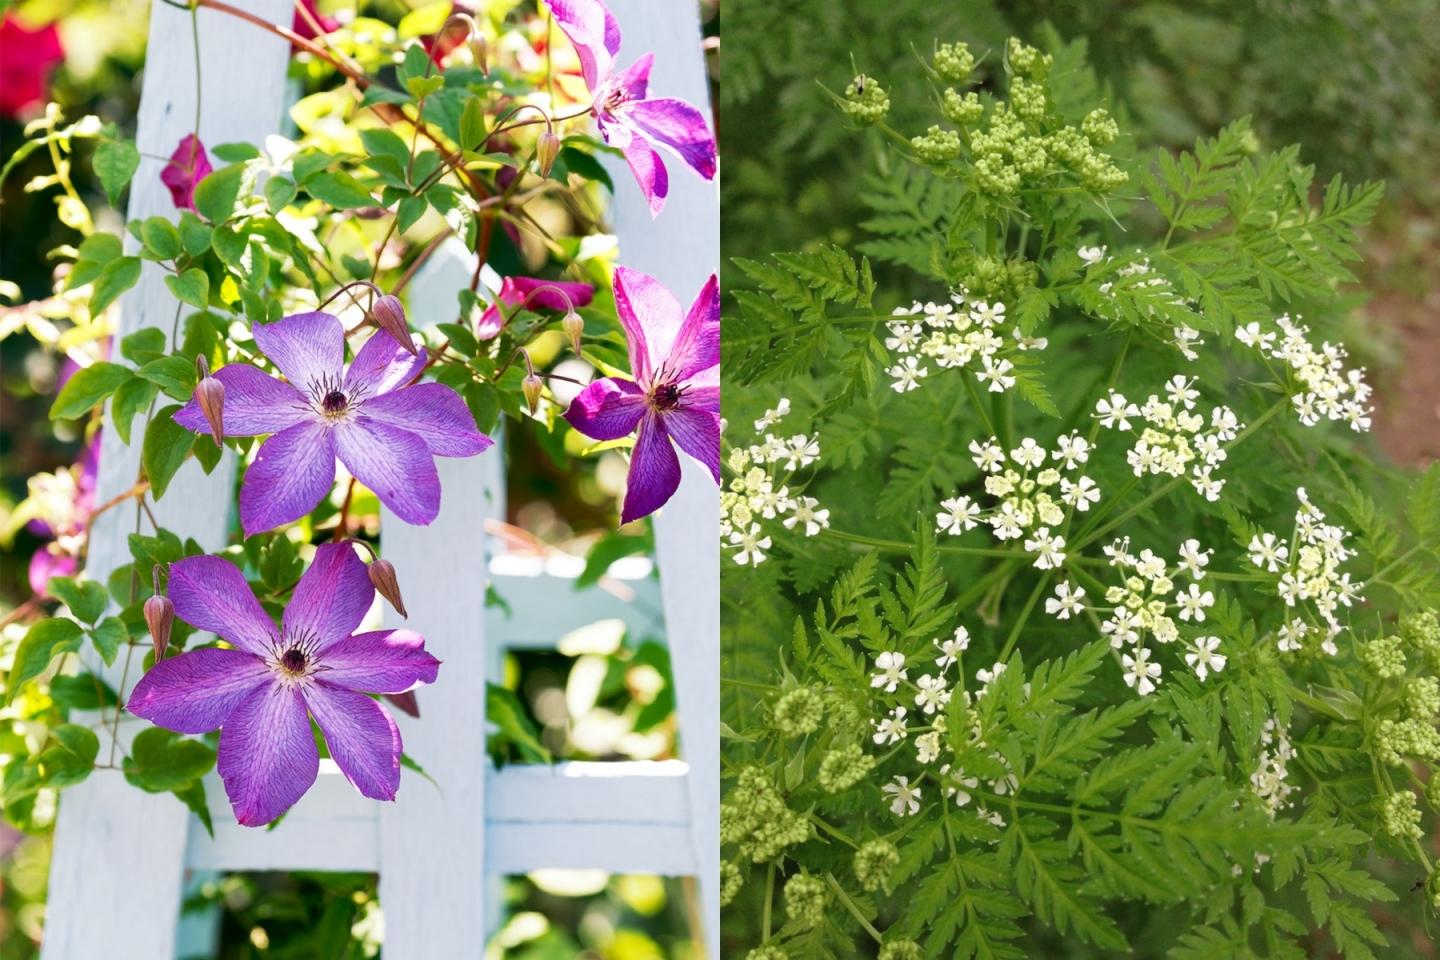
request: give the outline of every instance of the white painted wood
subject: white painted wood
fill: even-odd
[[[711,960],[719,960],[719,608],[718,489],[707,471],[683,455],[684,476],[681,488],[656,519],[657,550],[667,633],[671,647],[682,755],[690,762],[689,791],[692,840],[697,864],[705,938]],[[624,264],[660,279],[686,305],[719,265],[719,183],[706,183],[667,154],[671,191],[665,210],[654,221],[629,171],[612,161],[612,175],[617,185],[614,220]],[[651,89],[666,96],[679,96],[708,111],[709,93],[696,5],[656,0],[609,0],[609,5],[622,26],[622,66],[647,51],[657,51]]]
[[[124,782],[119,772],[101,771],[64,794],[57,824],[43,955],[48,960],[154,960],[174,955],[188,812],[172,796],[144,794]],[[287,44],[219,14],[201,10],[199,20],[203,63],[201,139],[208,144],[242,140],[257,141],[276,130],[282,115]],[[152,5],[146,65],[136,139],[144,157],[133,181],[128,215],[133,219],[156,214],[174,217],[175,209],[159,175],[164,163],[151,156],[169,157],[183,136],[193,131],[195,97],[194,62],[190,13],[158,3]],[[229,503],[233,465],[227,457],[208,478],[192,460],[180,470],[154,512],[162,525],[213,550],[223,546],[227,519],[216,505]],[[149,325],[171,330],[177,306],[155,264],[145,263],[138,287],[123,298],[116,338]],[[87,576],[103,581],[112,569],[129,561],[126,535],[134,530],[134,510],[117,508],[101,516],[92,531]],[[140,423],[134,426],[135,447],[127,448],[115,436],[107,419],[99,467],[98,498],[102,502],[134,485],[139,461]],[[289,20],[290,0],[239,0],[240,6],[274,20]],[[119,684],[122,665],[101,671],[114,686]],[[129,685],[139,678],[137,663],[127,676]],[[109,753],[108,741],[102,740],[102,757]]]

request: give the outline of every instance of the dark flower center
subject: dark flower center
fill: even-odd
[[[298,647],[292,647],[283,652],[280,658],[280,665],[289,672],[298,674],[303,672],[308,664],[308,658],[305,652]]]
[[[681,390],[677,385],[668,383],[657,386],[653,389],[651,398],[654,408],[661,411],[671,409],[678,405],[681,395]]]
[[[324,396],[322,403],[324,411],[328,414],[338,414],[346,409],[348,401],[344,393],[337,390],[332,390]]]

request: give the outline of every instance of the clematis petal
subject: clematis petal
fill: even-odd
[[[366,565],[349,543],[325,543],[318,548],[314,560],[296,585],[292,600],[283,613],[284,634],[289,638],[314,637],[317,650],[322,650],[350,636],[358,627],[373,603],[375,592],[368,575]]]
[[[196,185],[208,175],[213,169],[201,141],[193,134],[188,134],[182,138],[160,174],[161,181],[169,190],[175,208],[194,210],[193,196]]]
[[[190,734],[206,733],[220,728],[235,708],[274,676],[261,658],[245,651],[217,648],[200,648],[157,663],[139,680],[124,707],[128,712],[172,731]]]
[[[614,56],[618,53],[621,41],[618,22],[600,0],[546,0],[546,4],[557,24],[574,45],[588,87],[594,92],[608,76],[612,68]]]
[[[408,431],[362,415],[357,420],[340,424],[334,432],[336,453],[347,469],[401,519],[411,524],[424,525],[432,522],[438,513],[440,501],[440,483],[430,450],[422,438]]]
[[[718,383],[718,365],[686,381],[681,403],[684,407],[718,413],[720,409],[720,389]]]
[[[296,803],[316,780],[319,758],[302,693],[291,685],[271,683],[244,700],[235,708],[221,728],[217,768],[238,822],[248,827],[269,824]]]
[[[252,327],[252,333],[259,348],[281,371],[298,390],[308,392],[320,385],[338,385],[344,358],[344,328],[337,316],[319,311],[286,316],[272,324],[255,323]]]
[[[672,98],[659,98],[639,101],[629,105],[626,112],[629,121],[649,139],[671,150],[706,180],[712,180],[717,173],[716,142],[703,113],[689,102]]]
[[[668,172],[663,160],[643,136],[633,135],[621,148],[641,190],[647,200],[652,217],[657,217],[663,210],[668,193]]]
[[[582,434],[597,440],[614,440],[632,433],[647,412],[648,406],[644,391],[634,381],[606,378],[589,383],[574,399],[564,415],[565,419]]]
[[[679,460],[672,446],[663,421],[657,415],[651,414],[642,421],[633,453],[627,480],[627,489],[622,511],[622,524],[650,514],[667,502],[679,486],[681,475]]]
[[[402,740],[394,720],[377,702],[364,694],[331,686],[323,679],[305,688],[305,698],[311,712],[324,734],[331,756],[347,779],[366,797],[379,800],[393,800],[399,787]]]
[[[279,380],[248,364],[234,363],[219,369],[212,375],[225,386],[223,413],[224,434],[228,437],[245,437],[276,433],[303,420],[311,412],[306,398],[291,385]],[[209,424],[193,395],[189,402],[173,416],[174,421],[192,432],[209,433]]]
[[[294,521],[311,511],[329,491],[335,479],[335,446],[331,428],[317,420],[305,420],[272,436],[261,445],[255,461],[246,473],[240,494],[240,516],[245,535],[249,536]]]
[[[464,401],[450,386],[431,382],[418,384],[384,394],[364,403],[364,416],[371,420],[382,422],[419,436],[426,444],[431,453],[438,456],[465,457],[480,453],[492,446],[494,442],[476,429],[474,418]]]
[[[653,369],[664,363],[684,319],[680,304],[661,283],[648,275],[625,267],[617,267],[614,273],[614,293],[618,317],[625,331],[629,346],[631,370],[638,382],[647,382]]]
[[[172,563],[169,570],[168,595],[174,605],[176,616],[200,630],[212,632],[244,652],[264,656],[279,637],[274,624],[264,611],[240,570],[225,558],[214,556],[195,556]]]
[[[424,650],[424,638],[413,630],[397,629],[357,634],[338,643],[326,650],[322,661],[323,679],[327,684],[345,689],[371,693],[400,693],[420,684],[434,683],[441,662]]]
[[[498,336],[505,326],[505,316],[497,305],[491,304],[483,313],[477,322],[476,333],[477,340],[486,341],[491,340]]]
[[[646,53],[628,68],[615,74],[611,81],[611,88],[623,92],[625,100],[632,103],[645,100],[648,96],[650,76],[654,61],[654,53]]]
[[[680,380],[684,381],[701,372],[717,367],[720,361],[720,299],[717,276],[713,273],[704,285],[690,308],[670,350],[668,366]]]
[[[481,340],[493,339],[505,326],[505,315],[499,308],[498,303],[514,306],[524,304],[531,310],[545,309],[562,311],[572,306],[576,308],[587,306],[593,301],[594,288],[591,284],[521,276],[504,277],[499,291],[494,294],[495,301],[484,312],[477,324],[476,336]]]
[[[360,348],[345,375],[343,389],[353,403],[398,389],[411,381],[423,370],[428,359],[427,352],[417,337],[413,341],[418,353],[413,355],[396,341],[388,332],[381,330],[372,335]]]
[[[718,484],[720,480],[720,431],[718,414],[681,405],[663,414],[666,428],[674,442],[685,452],[708,468]]]

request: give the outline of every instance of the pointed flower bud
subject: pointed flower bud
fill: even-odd
[[[584,323],[583,318],[572,308],[567,312],[562,320],[562,329],[569,341],[573,351],[577,356],[581,354]]]
[[[488,43],[484,35],[478,32],[472,33],[469,44],[474,64],[483,74],[489,74],[488,63]]]
[[[397,297],[387,294],[376,298],[371,309],[371,318],[375,323],[413,356],[419,353],[415,347],[403,306]]]
[[[408,619],[408,614],[405,607],[398,582],[397,574],[394,565],[387,560],[376,557],[367,568],[368,576],[373,587],[402,617]]]
[[[544,387],[544,380],[532,371],[526,375],[522,382],[522,389],[529,411],[533,414],[537,412],[539,403]]]
[[[208,423],[217,446],[221,445],[224,436],[223,425],[223,413],[225,390],[223,383],[211,375],[206,359],[201,355],[195,359],[200,378],[195,390],[196,401]]]
[[[420,718],[420,713],[415,691],[411,690],[396,694],[386,694],[382,695],[384,699],[390,702],[403,712],[415,718]]]
[[[173,603],[160,592],[160,568],[157,564],[152,571],[154,587],[154,595],[147,599],[143,607],[143,612],[152,640],[156,662],[162,660],[168,647],[175,615]]]
[[[561,139],[547,126],[546,130],[540,134],[536,147],[536,157],[539,173],[543,177],[549,177],[561,147]]]

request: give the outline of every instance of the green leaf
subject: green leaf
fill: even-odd
[[[311,177],[304,184],[306,190],[313,196],[339,210],[373,206],[377,203],[368,190],[354,177],[344,173],[321,172]]]
[[[131,370],[118,364],[100,361],[78,371],[71,377],[56,399],[50,410],[50,420],[76,419],[83,416],[122,385],[134,377]]]
[[[50,731],[50,743],[39,753],[40,774],[43,782],[48,786],[58,788],[70,786],[83,781],[93,770],[99,747],[99,737],[89,728],[76,724],[63,724]]]
[[[121,440],[128,446],[130,442],[132,421],[135,415],[147,409],[158,391],[156,385],[140,377],[132,377],[118,388],[112,397],[110,410],[112,421]]]
[[[208,772],[215,763],[215,751],[206,744],[197,740],[180,738],[176,733],[156,727],[148,729],[137,735],[131,746],[131,753],[124,763],[124,774],[127,781],[143,790],[156,793],[183,790]]]
[[[157,411],[148,424],[142,446],[142,465],[146,478],[150,481],[152,495],[157,500],[163,497],[169,483],[190,452],[196,436],[172,420],[173,415],[182,408],[178,405],[171,405]]]
[[[137,371],[140,377],[154,384],[175,400],[188,401],[198,383],[198,372],[195,364],[181,356],[171,355],[147,363]]]
[[[486,137],[486,121],[483,103],[479,97],[471,97],[466,100],[460,119],[460,147],[465,150],[476,150]]]
[[[24,684],[41,675],[47,668],[54,657],[60,653],[77,651],[83,633],[80,626],[71,620],[63,618],[48,618],[37,622],[31,626],[17,648],[8,679],[6,698],[7,705],[12,702]]]
[[[402,233],[415,224],[424,214],[428,208],[428,204],[425,198],[412,196],[400,201],[397,210],[398,229]]]
[[[168,220],[160,216],[151,216],[143,222],[140,229],[142,241],[148,253],[158,260],[171,260],[179,256],[183,249],[182,239],[178,229]]]
[[[515,694],[504,687],[491,683],[487,685],[486,706],[486,719],[498,727],[498,734],[492,736],[490,744],[492,751],[498,749],[504,751],[505,745],[513,746],[524,760],[531,762],[552,763],[551,754],[540,741],[538,733]]]
[[[195,814],[205,828],[208,834],[213,838],[214,834],[213,820],[207,803],[203,779],[196,779],[185,787],[171,791],[181,802]]]
[[[401,137],[385,126],[362,130],[359,135],[366,150],[370,155],[388,157],[398,162],[403,170],[409,161],[410,155],[409,148]]]
[[[112,689],[93,674],[86,672],[74,676],[60,675],[51,679],[49,693],[55,703],[65,709],[74,710],[95,710],[114,707],[118,701]]]
[[[209,276],[200,268],[190,268],[178,276],[168,275],[164,278],[167,286],[176,297],[184,303],[204,310],[209,305]]]
[[[122,140],[108,140],[100,143],[96,148],[92,163],[98,177],[112,206],[118,204],[120,195],[133,176],[140,162],[140,153],[132,143]]]
[[[1433,543],[1440,535],[1440,460],[1431,463],[1426,471],[1412,485],[1407,502],[1407,516],[1419,541]]]
[[[137,257],[123,256],[107,262],[95,281],[90,302],[91,314],[97,316],[121,295],[135,285],[141,274],[141,260]]]
[[[47,591],[67,606],[72,614],[83,623],[93,624],[103,615],[108,603],[108,596],[103,584],[93,581],[78,581],[70,577],[52,577],[47,586]]]
[[[179,225],[179,231],[185,252],[192,257],[197,257],[209,249],[211,241],[211,228],[200,220],[195,214],[188,210],[181,213]]]
[[[65,288],[69,290],[91,282],[98,278],[107,263],[123,255],[123,244],[119,236],[107,233],[95,233],[85,239],[78,248],[76,261],[66,279]]]
[[[213,225],[227,222],[235,212],[246,168],[244,164],[233,164],[207,175],[195,188],[194,200],[196,211]]]
[[[585,179],[601,183],[613,194],[614,185],[608,171],[593,155],[566,145],[558,154],[556,170],[575,174]],[[560,180],[558,171],[555,175]]]
[[[264,192],[267,205],[271,212],[277,214],[294,200],[298,189],[294,181],[287,177],[281,176],[273,176],[265,183]]]
[[[628,556],[648,554],[653,547],[653,536],[632,536],[613,531],[608,533],[594,544],[587,555],[585,568],[574,583],[574,589],[579,590],[592,585],[598,581],[615,561]]]
[[[119,617],[111,616],[106,618],[90,631],[91,640],[107,666],[113,664],[121,646],[130,640],[129,632]]]
[[[165,355],[167,344],[166,334],[158,327],[144,327],[124,337],[121,342],[121,352],[124,357],[139,366]]]
[[[406,87],[411,96],[418,99],[432,95],[444,87],[444,77],[439,75],[434,75],[427,77],[411,77],[405,80]]]
[[[209,149],[212,155],[228,163],[239,163],[260,157],[260,150],[252,144],[243,142],[231,142],[217,145]]]

